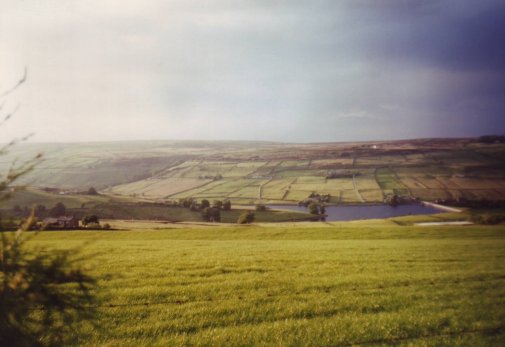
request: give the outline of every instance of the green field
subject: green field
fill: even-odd
[[[39,220],[49,216],[49,211],[56,203],[61,202],[66,206],[67,214],[75,216],[79,219],[87,215],[96,215],[103,219],[142,220],[151,220],[171,222],[203,222],[201,211],[193,211],[188,208],[170,206],[162,203],[153,203],[148,200],[117,196],[70,194],[60,195],[31,187],[18,191],[9,199],[0,202],[0,221],[11,218],[18,219],[22,217],[26,218],[34,205],[43,205],[47,210],[40,216]],[[270,209],[265,211],[255,211],[255,221],[262,222],[306,221],[313,219],[312,215],[298,211],[275,211]],[[228,211],[221,211],[221,221],[225,223],[236,223],[244,207],[239,205]],[[13,210],[16,206],[29,212],[18,213]],[[258,187],[251,187],[250,189],[258,190]],[[243,189],[236,192],[238,196]]]
[[[329,156],[324,151],[328,145],[311,146],[314,152],[309,155],[310,160],[302,159],[272,160],[246,161],[239,155],[240,151],[234,153],[234,160],[224,161],[214,161],[208,157],[202,160],[183,163],[158,184],[164,189],[150,189],[153,198],[178,198],[185,197],[208,198],[227,198],[238,204],[249,204],[259,201],[265,203],[282,202],[290,204],[306,199],[311,193],[331,194],[330,202],[343,204],[372,203],[381,203],[387,194],[395,194],[428,200],[464,198],[470,200],[479,200],[483,198],[501,200],[505,194],[505,175],[493,169],[494,163],[500,154],[500,146],[495,146],[495,152],[489,150],[489,146],[467,143],[461,148],[450,142],[443,150],[431,147],[425,148],[412,146],[407,149],[393,144],[386,150],[376,152],[372,151],[358,151],[352,146],[354,159],[341,157],[345,150],[335,152]],[[188,189],[182,184],[175,182],[173,177],[192,177],[194,189]],[[204,172],[223,175],[223,179],[215,182],[206,181],[201,179]],[[347,173],[347,177],[328,179],[324,178],[330,172]],[[145,182],[153,187],[147,179],[127,185],[135,187],[139,183],[138,192],[143,192]],[[109,192],[123,194],[120,186],[111,188]],[[299,146],[296,153],[302,156],[303,147]],[[348,172],[353,172],[355,176],[354,183]],[[324,152],[325,159],[319,159]]]
[[[505,167],[503,163],[504,144],[481,144],[475,139],[433,139],[364,143],[289,144],[254,142],[156,141],[74,144],[23,144],[15,147],[0,163],[0,171],[5,171],[15,158],[21,161],[42,151],[44,160],[20,183],[42,187],[47,186],[69,191],[86,189],[92,186],[106,194],[155,200],[187,198],[229,199],[236,204],[251,204],[257,202],[294,204],[309,197],[311,193],[330,194],[332,203],[352,204],[361,203],[380,203],[387,194],[395,194],[428,200],[464,198],[470,200],[490,199],[503,200],[505,196]]]
[[[396,344],[442,346],[464,345],[473,346],[503,345],[505,339],[505,227],[424,227],[400,226],[390,221],[263,225],[240,227],[173,228],[157,224],[130,224],[132,231],[87,232],[42,232],[31,244],[52,249],[66,249],[90,242],[82,251],[90,256],[85,265],[98,280],[95,326],[84,322],[66,342],[70,345],[172,346],[185,345],[315,345],[319,346],[390,345]]]

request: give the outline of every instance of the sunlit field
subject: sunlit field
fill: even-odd
[[[0,169],[6,170],[10,162],[16,158],[24,159],[39,152],[44,152],[44,160],[22,182],[39,187],[57,187],[68,194],[94,187],[101,193],[115,199],[174,200],[185,198],[216,200],[228,199],[235,205],[250,205],[258,202],[277,204],[295,204],[313,194],[330,194],[329,204],[382,203],[386,195],[394,194],[431,201],[439,199],[502,200],[505,192],[504,160],[505,148],[504,144],[484,144],[475,139],[447,139],[440,142],[415,140],[369,143],[331,143],[294,145],[278,143],[220,142],[191,142],[177,141],[105,143],[20,146],[0,164]]]
[[[447,346],[459,345],[478,346],[499,345],[505,342],[505,226],[428,227],[401,226],[391,221],[369,221],[365,222],[279,224],[247,226],[226,226],[179,228],[130,223],[130,230],[91,232],[85,231],[43,232],[30,242],[34,246],[41,246],[48,250],[81,247],[85,266],[98,280],[96,295],[97,316],[93,324],[84,321],[73,336],[68,336],[68,345],[153,346],[201,345],[298,345],[337,346],[378,344],[384,346],[393,344]],[[126,223],[116,227],[126,228]]]

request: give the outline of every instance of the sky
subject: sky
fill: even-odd
[[[64,0],[0,0],[0,92],[7,90],[21,78],[26,66],[28,71],[27,82],[7,97],[0,98],[1,115],[19,108],[11,119],[0,127],[0,142],[35,133],[30,141],[50,142],[186,139],[199,140],[259,140],[289,142],[353,141],[437,137],[463,137],[505,133],[505,0],[241,0]]]

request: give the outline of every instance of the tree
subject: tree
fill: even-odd
[[[223,202],[222,209],[226,211],[232,210],[231,209],[231,204],[230,200],[226,200]]]
[[[318,204],[317,204],[313,202],[308,205],[309,213],[317,215],[318,213],[319,215],[319,208]]]
[[[187,198],[183,198],[179,199],[179,206],[185,207],[186,208],[190,208],[195,202],[193,198],[189,197]]]
[[[213,207],[220,209],[222,208],[223,204],[224,203],[220,200],[214,200],[213,203]]]
[[[88,195],[98,195],[98,193],[94,187],[90,187],[87,192]]]
[[[50,213],[49,213],[51,217],[57,217],[64,216],[66,213],[66,208],[64,204],[60,202],[58,202],[50,211]]]
[[[202,217],[205,221],[212,222],[220,222],[221,220],[220,210],[217,208],[211,207],[207,207],[202,210]]]
[[[83,217],[81,221],[82,225],[86,226],[93,223],[95,224],[99,224],[99,217],[96,215],[85,215],[87,216]]]
[[[256,211],[266,211],[267,207],[263,204],[256,204],[255,207]]]
[[[202,210],[201,214],[204,221],[209,221],[210,207],[207,207],[203,209]]]
[[[42,217],[46,212],[46,206],[39,204],[38,204],[35,209],[35,213],[37,217]]]
[[[326,213],[326,209],[324,205],[321,205],[320,208],[320,214],[324,215]]]
[[[238,224],[249,224],[255,221],[255,216],[254,212],[250,211],[243,211],[240,215],[237,221]]]
[[[64,334],[73,329],[72,323],[83,318],[92,316],[93,310],[88,308],[94,299],[90,290],[96,282],[75,265],[71,257],[76,254],[76,250],[63,251],[59,250],[48,251],[28,245],[29,241],[38,233],[31,233],[30,237],[26,237],[26,231],[35,219],[33,210],[27,221],[14,233],[0,233],[0,346],[22,346],[63,345]],[[14,189],[13,184],[20,178],[30,172],[41,158],[39,154],[33,158],[19,165],[12,165],[4,178],[0,178],[0,201],[7,199],[19,188]],[[18,88],[26,79],[26,70],[23,78],[13,87],[0,95],[0,105],[4,105],[4,98]],[[14,140],[0,149],[0,155],[5,154],[18,141]],[[14,114],[10,112],[0,123],[0,126]]]
[[[216,208],[212,208],[211,210],[210,217],[210,221],[213,222],[221,222],[221,216],[220,209]]]
[[[193,211],[197,211],[201,208],[200,207],[196,201],[192,201],[189,207],[190,210]]]
[[[394,194],[390,195],[388,195],[385,199],[385,203],[390,205],[391,206],[396,207],[400,203],[400,199],[398,195]]]
[[[208,207],[210,207],[210,203],[209,200],[205,199],[204,198],[201,202],[201,208],[204,209]]]
[[[93,310],[83,309],[83,306],[89,306],[93,300],[90,290],[95,286],[95,280],[73,265],[71,255],[77,250],[65,251],[53,251],[49,252],[43,249],[28,250],[26,245],[29,238],[25,237],[25,231],[30,222],[28,220],[24,227],[20,229],[13,235],[1,234],[0,263],[2,278],[0,285],[0,346],[33,346],[46,345],[39,342],[43,339],[47,341],[47,345],[61,345],[64,337],[72,328],[72,323],[78,320],[92,316]]]
[[[40,161],[42,154],[39,153],[34,157],[25,161],[20,164],[11,166],[7,172],[4,179],[0,182],[0,200],[2,200],[10,197],[18,188],[11,187],[18,179],[33,170],[34,166]],[[27,80],[27,70],[25,69],[23,77],[12,87],[0,94],[0,111],[1,113],[6,105],[6,98],[20,87]],[[30,134],[20,139],[15,139],[0,147],[0,155],[7,154],[9,150],[19,142],[23,142],[30,138],[32,134]],[[0,122],[0,126],[1,126],[11,119],[15,114],[19,108],[17,107],[12,111],[7,111],[6,114]]]

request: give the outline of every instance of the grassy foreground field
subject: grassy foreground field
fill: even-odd
[[[151,229],[144,223],[137,230],[101,232],[43,232],[31,242],[33,246],[42,246],[48,249],[68,249],[92,241],[84,249],[90,273],[98,278],[96,326],[83,322],[75,336],[69,336],[68,344],[93,346],[262,345],[307,345],[330,346],[365,345],[462,345],[475,346],[504,345],[505,338],[505,227],[430,227],[400,226],[390,221],[278,224],[265,225]]]

